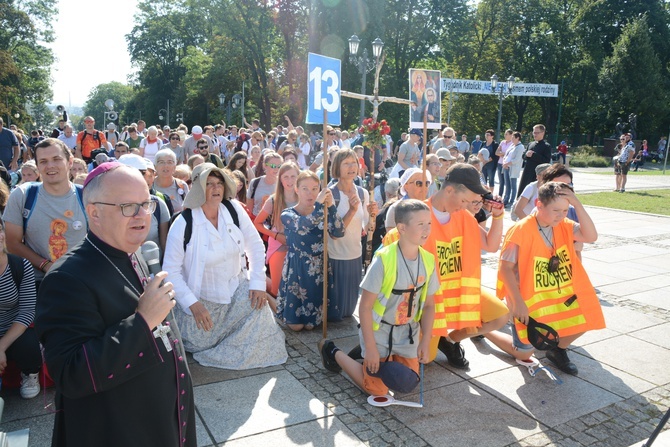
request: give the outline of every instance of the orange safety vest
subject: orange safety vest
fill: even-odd
[[[512,242],[519,247],[518,263],[520,290],[531,316],[538,321],[549,325],[558,332],[559,336],[569,336],[606,327],[601,307],[593,287],[580,260],[576,255],[574,248],[573,232],[574,222],[567,218],[553,229],[553,243],[560,261],[559,267],[556,273],[550,273],[547,269],[552,250],[544,242],[535,217],[531,214],[509,229],[504,239],[502,251]],[[512,295],[506,291],[499,265],[496,293],[499,299]],[[516,320],[516,328],[521,342],[528,343],[526,326]],[[575,294],[577,299],[569,300]]]
[[[430,199],[426,202],[431,209],[431,232],[423,247],[435,256],[440,288],[434,297],[435,303],[435,316],[432,336],[446,336],[449,330],[481,327],[481,238],[480,229],[475,218],[465,209],[450,214],[450,221],[442,226],[432,211],[432,204]]]

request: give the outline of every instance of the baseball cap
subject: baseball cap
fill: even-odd
[[[474,166],[468,164],[461,163],[451,166],[447,171],[445,177],[445,181],[457,184],[461,184],[467,187],[471,191],[478,194],[483,195],[489,192],[482,184],[480,179],[479,172]]]
[[[409,133],[412,135],[422,136],[422,133],[420,129],[412,129]]]
[[[145,162],[146,166],[146,169],[150,169],[155,172],[156,172],[156,170],[154,164],[151,160],[147,158],[143,158]]]
[[[436,151],[437,158],[442,159],[448,161],[452,161],[457,159],[451,155],[450,151],[446,148],[441,148]]]
[[[201,126],[197,126],[197,125],[192,128],[192,134],[202,134],[203,132],[203,130]]]
[[[539,322],[530,316],[527,328],[527,334],[529,342],[538,350],[546,350],[558,347],[559,340],[559,336],[556,330],[555,330],[549,325]]]
[[[116,128],[115,124],[114,123],[110,123],[107,125],[107,129],[110,130],[115,130]]]
[[[136,154],[125,154],[118,158],[118,162],[125,165],[135,168],[141,171],[147,170],[147,160]]]
[[[420,377],[415,371],[403,364],[395,361],[388,361],[386,362],[380,362],[378,371],[373,374],[368,371],[369,376],[380,378],[384,384],[390,389],[397,392],[405,394],[412,392],[419,383]]]
[[[548,163],[545,163],[538,165],[535,169],[536,176],[539,175],[551,166],[552,165]]]

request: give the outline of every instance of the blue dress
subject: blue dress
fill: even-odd
[[[288,324],[302,324],[308,327],[318,326],[322,321],[323,289],[323,205],[317,202],[314,211],[305,217],[292,208],[285,209],[281,215],[288,251],[284,263],[277,301],[277,316]],[[341,218],[337,214],[336,207],[333,205],[328,208],[328,232],[332,238],[342,237],[344,233],[344,225]]]

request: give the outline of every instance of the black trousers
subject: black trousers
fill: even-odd
[[[19,369],[25,374],[31,374],[39,372],[42,364],[42,359],[39,342],[36,334],[34,328],[29,327],[18,339],[13,342],[6,352],[7,359],[15,361]]]

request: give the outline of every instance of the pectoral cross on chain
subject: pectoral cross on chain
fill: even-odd
[[[153,332],[155,338],[161,338],[164,344],[166,349],[168,352],[172,351],[172,347],[169,339],[167,335],[170,331],[169,327],[162,324],[159,324]]]

